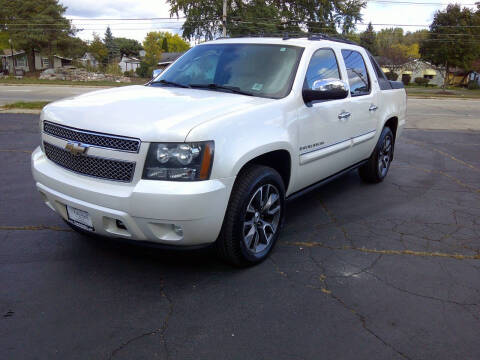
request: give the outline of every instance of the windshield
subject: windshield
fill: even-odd
[[[151,86],[179,86],[197,88],[214,91],[227,91],[262,97],[277,98],[285,97],[290,92],[303,48],[285,45],[255,44],[213,44],[196,46],[189,51],[152,82]]]

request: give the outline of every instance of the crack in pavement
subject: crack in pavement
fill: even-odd
[[[472,192],[480,194],[480,188],[477,188],[473,186],[467,184],[463,182],[457,178],[444,172],[440,170],[435,170],[423,168],[411,165],[407,163],[406,165],[397,165],[396,168],[410,168],[433,174],[438,174],[448,178],[452,180],[459,185],[465,188],[470,190]]]
[[[108,358],[110,360],[114,358],[116,354],[138,340],[139,340],[145,337],[159,334],[162,340],[163,346],[166,354],[166,358],[169,359],[170,357],[165,336],[166,331],[167,331],[170,318],[173,312],[173,302],[167,294],[165,293],[164,288],[165,286],[163,280],[161,280],[161,288],[160,292],[161,296],[167,300],[168,304],[168,312],[163,322],[162,326],[149,332],[143,333],[128,340],[119,345],[118,347],[113,350]]]
[[[480,254],[474,255],[467,255],[436,252],[430,252],[407,250],[384,250],[372,249],[361,247],[348,246],[336,247],[327,245],[323,243],[317,242],[295,242],[285,241],[280,244],[288,246],[315,247],[320,247],[329,249],[334,250],[351,250],[370,253],[389,255],[408,255],[422,257],[434,257],[453,258],[459,260],[480,260]]]
[[[360,321],[362,328],[379,341],[385,346],[389,348],[403,358],[408,360],[412,359],[410,357],[385,340],[368,326],[366,317],[358,312],[330,290],[327,281],[327,277],[325,274],[325,267],[315,259],[312,254],[311,249],[309,249],[309,257],[313,263],[322,271],[322,274],[318,277],[322,285],[320,287],[309,284],[303,285],[307,288],[318,290],[330,297],[344,308],[350,312]],[[274,265],[276,272],[280,274],[294,284],[298,284],[296,282],[289,278],[288,274],[282,271],[278,265],[273,259],[273,256],[268,257]],[[367,268],[372,268],[378,261],[381,255],[373,261]]]
[[[433,151],[438,153],[442,155],[467,167],[473,170],[480,171],[480,169],[473,165],[468,163],[467,162],[457,158],[454,156],[437,148],[433,147],[429,147],[426,143],[414,140],[408,139],[404,139],[403,141],[407,143],[419,146],[425,149]]]

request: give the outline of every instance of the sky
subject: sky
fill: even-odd
[[[182,19],[178,18],[135,21],[117,20],[113,19],[164,18],[170,18],[170,6],[163,0],[59,0],[63,5],[67,7],[66,16],[73,20],[73,24],[79,29],[86,29],[79,32],[78,36],[86,40],[91,40],[95,31],[103,38],[107,26],[111,27],[112,32],[115,37],[126,37],[135,39],[141,42],[149,31],[166,31],[181,34]],[[420,25],[430,24],[436,11],[445,8],[449,1],[443,0],[369,0],[366,7],[362,11],[363,23],[385,24]],[[405,31],[414,31],[427,27],[403,26]],[[473,3],[479,0],[457,0],[456,2],[464,5]],[[374,25],[375,30],[392,26],[384,25]],[[357,25],[358,31],[363,31],[367,25]],[[416,2],[422,4],[406,4],[406,2]]]

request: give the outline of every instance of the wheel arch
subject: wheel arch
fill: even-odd
[[[274,169],[279,173],[282,178],[285,188],[286,193],[291,182],[292,176],[292,160],[291,153],[288,149],[284,148],[277,148],[279,149],[265,151],[260,153],[252,154],[250,157],[244,158],[242,162],[236,166],[236,175],[240,174],[242,170],[252,164],[268,166]]]

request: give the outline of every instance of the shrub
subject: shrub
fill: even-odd
[[[411,81],[411,76],[408,74],[403,74],[402,77],[402,81],[405,86],[409,85]]]
[[[429,82],[429,79],[427,78],[420,77],[416,77],[414,80],[415,83],[420,86],[424,86],[427,87]]]
[[[398,74],[394,72],[390,71],[386,73],[385,74],[387,78],[388,79],[393,81],[397,81],[398,77]]]
[[[480,84],[477,82],[473,80],[470,80],[468,83],[467,89],[468,88],[470,90],[475,90],[480,89]]]
[[[141,62],[139,67],[137,67],[136,72],[139,77],[144,78],[150,78],[152,74],[153,69],[147,63],[143,62]]]
[[[117,64],[109,64],[106,66],[105,73],[111,75],[122,76],[123,74],[119,65]]]

